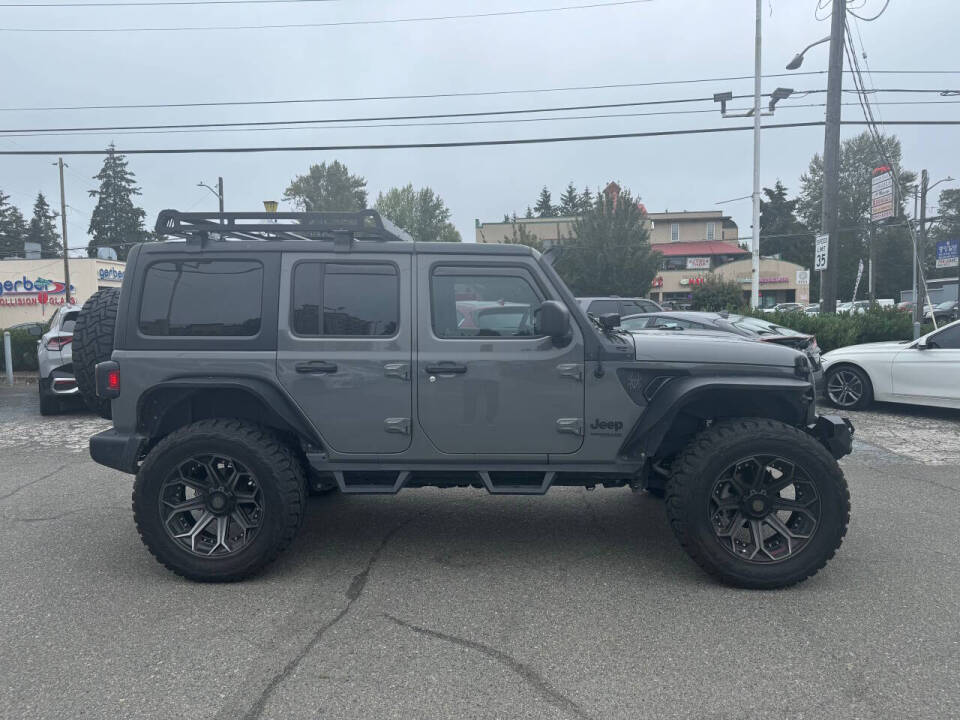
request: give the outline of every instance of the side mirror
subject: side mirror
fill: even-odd
[[[621,326],[621,319],[619,313],[606,313],[599,316],[599,320],[601,327],[605,330],[611,331]]]
[[[929,347],[926,341],[918,341],[916,345],[914,347],[918,350],[927,350]]]
[[[40,338],[43,334],[43,330],[41,326],[37,325],[31,325],[27,330],[29,336]]]
[[[548,300],[541,303],[534,312],[534,328],[536,334],[548,336],[555,339],[560,339],[565,337],[569,334],[570,314],[566,306],[557,301]]]

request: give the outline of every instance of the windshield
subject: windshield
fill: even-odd
[[[948,309],[952,309],[956,302],[957,301],[945,301],[935,306],[935,309],[940,309],[944,310]]]

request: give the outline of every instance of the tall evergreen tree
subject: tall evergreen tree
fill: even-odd
[[[557,213],[552,203],[551,194],[548,188],[544,186],[541,191],[538,199],[533,209],[537,217],[542,218],[551,217],[555,217]]]
[[[620,192],[616,205],[606,197],[601,195],[592,210],[575,220],[572,237],[562,243],[562,251],[555,263],[557,271],[575,294],[588,296],[599,295],[643,296],[650,292],[651,283],[658,271],[661,255],[651,248],[645,215],[628,190]]]
[[[307,174],[295,177],[284,193],[283,199],[292,201],[301,211],[357,211],[367,208],[366,180],[361,176],[351,174],[346,166],[335,159],[329,166],[326,162],[311,165]]]
[[[526,219],[530,219],[534,217],[534,214],[532,209],[528,204],[528,206],[525,213],[525,217]]]
[[[588,212],[593,209],[595,201],[589,186],[586,186],[580,196],[578,213],[582,214]]]
[[[561,196],[559,205],[557,209],[558,215],[566,217],[579,215],[581,209],[580,200],[580,196],[573,182],[569,182],[567,187]]]
[[[23,216],[19,209],[9,202],[9,196],[0,191],[0,259],[7,257],[23,257],[26,228]]]
[[[760,253],[764,256],[779,256],[785,260],[803,265],[809,266],[815,238],[798,219],[796,213],[797,199],[788,199],[788,190],[778,178],[773,188],[763,188],[763,194],[767,200],[761,198],[760,231]]]
[[[113,248],[120,260],[125,260],[132,245],[149,240],[150,235],[144,226],[145,211],[134,203],[134,198],[142,193],[135,182],[135,175],[128,168],[126,157],[116,151],[111,142],[100,173],[93,178],[99,181],[99,189],[89,191],[89,196],[98,198],[87,230],[91,238],[87,248],[88,257],[96,257],[98,248],[105,247]]]
[[[852,296],[860,259],[866,264],[869,253],[872,169],[887,164],[886,159],[901,168],[901,142],[894,136],[882,137],[884,152],[880,153],[869,132],[842,141],[840,164],[838,242],[838,300],[846,300]],[[874,270],[877,298],[898,298],[900,290],[910,287],[912,242],[907,228],[898,223],[892,226],[877,224],[873,231],[876,262]],[[797,202],[797,215],[810,231],[819,232],[821,221],[823,178],[823,160],[818,153],[811,161],[807,172],[801,176],[801,188]],[[916,173],[900,169],[900,179],[905,186],[916,182]],[[811,245],[808,257],[803,264],[812,268],[814,251]],[[899,199],[898,217],[904,217],[903,197]],[[816,278],[812,278],[811,297],[816,297]]]
[[[55,221],[59,214],[52,211],[43,193],[39,192],[35,201],[33,209],[33,214],[28,227],[26,241],[40,244],[41,258],[53,258],[62,257],[63,247]]]

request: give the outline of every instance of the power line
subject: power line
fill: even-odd
[[[476,91],[447,92],[395,95],[356,96],[321,98],[262,100],[215,101],[160,103],[14,107],[0,107],[0,112],[34,112],[121,109],[150,109],[273,105],[381,101],[446,98],[453,97],[479,97],[505,95],[550,93],[692,84],[749,80],[753,81],[753,75],[732,76],[625,83],[553,87],[543,88]],[[874,70],[872,74],[911,75],[960,75],[960,70]],[[766,79],[789,77],[825,75],[827,71],[805,71],[762,75]]]
[[[527,15],[613,7],[650,3],[655,0],[613,0],[589,4],[560,6],[549,8],[536,8],[451,15],[342,21],[331,21],[315,23],[305,23],[217,26],[138,27],[124,28],[0,28],[0,32],[45,33],[123,33],[158,32],[215,31],[260,30],[338,27],[445,21],[454,20]]]
[[[856,18],[866,22],[871,22],[877,20],[881,16],[882,16],[889,6],[890,0],[885,0],[882,8],[873,16],[868,18],[857,14],[848,8],[847,11],[848,13]]]
[[[0,7],[15,8],[27,8],[32,9],[74,7],[81,8],[116,7],[178,6],[183,5],[246,5],[336,2],[340,0],[149,0],[142,2],[130,2],[126,1],[114,2],[59,2],[54,4],[50,3],[0,3]]]
[[[190,148],[112,149],[115,153],[125,155],[208,154],[226,154],[280,152],[320,152],[366,150],[427,149],[503,146],[592,141],[652,137],[724,133],[753,130],[752,126],[727,126],[706,128],[592,135],[530,138],[382,144],[368,144],[313,146],[277,146]],[[105,155],[110,151],[102,149],[44,149],[40,150],[0,150],[0,156],[92,155]],[[886,125],[921,126],[960,126],[960,120],[889,120]],[[767,124],[764,129],[823,127],[824,121]],[[841,121],[842,125],[862,126],[867,123],[861,121]]]
[[[581,105],[561,106],[515,109],[410,115],[311,119],[303,120],[243,121],[207,123],[72,127],[0,129],[0,133],[34,133],[81,131],[103,131],[238,127],[252,127],[278,125],[324,124],[342,122],[370,122],[404,120],[419,120],[461,117],[480,117],[496,115],[508,115],[602,109],[625,107],[667,105],[706,102],[711,102],[713,97],[697,97],[676,99]],[[751,96],[746,95],[737,95],[733,98],[740,99]],[[805,93],[819,93],[824,91],[812,90]]]
[[[457,126],[569,121],[592,119],[607,119],[717,113],[715,108],[708,109],[680,110],[628,113],[607,113],[553,117],[519,118],[429,122],[332,125],[301,125],[289,126],[277,120],[277,126],[240,128],[218,128],[115,131],[81,131],[36,133],[0,134],[0,139],[38,137],[110,136],[192,134],[202,133],[299,131],[323,129],[327,130]],[[940,100],[936,101],[895,101],[874,103],[874,105],[949,105],[960,104],[960,100]],[[803,109],[824,107],[823,103],[788,104],[780,103],[777,109]],[[748,108],[729,108],[731,112],[744,111]],[[852,102],[841,105],[859,107],[859,103]]]

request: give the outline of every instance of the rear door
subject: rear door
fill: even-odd
[[[372,255],[354,256],[330,253],[286,254],[283,258],[277,364],[280,382],[303,410],[332,449],[344,453],[400,453],[411,444],[412,395],[410,377],[412,357],[411,256],[390,256],[389,260]]]
[[[537,336],[533,328],[533,309],[545,299],[561,299],[532,263],[499,264],[459,261],[443,255],[419,255],[418,262],[417,318],[418,328],[417,385],[419,423],[431,443],[441,452],[455,454],[538,455],[572,453],[580,449],[584,427],[584,347],[579,328],[572,322],[570,340],[558,347],[550,338]],[[462,320],[465,309],[474,320],[469,328]]]

